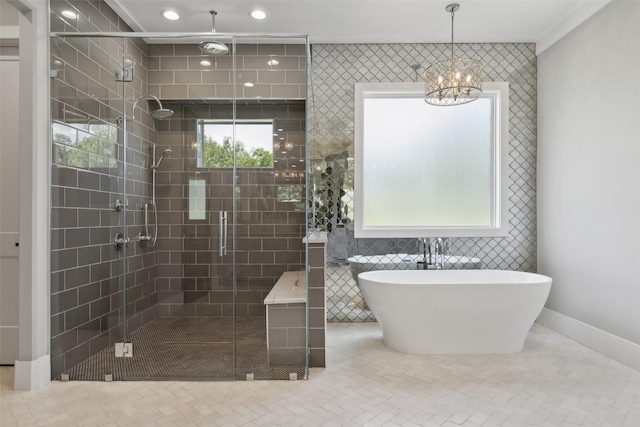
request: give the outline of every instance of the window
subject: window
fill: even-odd
[[[259,168],[264,167],[273,168],[273,122],[269,120],[261,120],[259,121],[235,121],[235,128],[236,135],[235,151],[236,167],[245,168]],[[234,166],[233,138],[234,132],[234,126],[232,121],[198,120],[198,167],[223,168],[230,168]]]
[[[463,237],[508,236],[506,189],[508,134],[508,83],[483,83],[483,97],[471,103],[450,107],[437,107],[425,103],[423,83],[357,83],[356,87],[355,128],[355,237]]]

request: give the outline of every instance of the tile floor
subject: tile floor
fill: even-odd
[[[41,390],[30,392],[12,391],[13,369],[1,367],[0,425],[5,426],[272,426],[466,426],[529,426],[640,427],[640,372],[624,366],[542,326],[534,325],[522,352],[512,355],[460,356],[423,356],[400,354],[389,349],[381,342],[381,331],[376,323],[334,323],[328,325],[328,368],[312,368],[309,381],[203,382],[52,382]]]

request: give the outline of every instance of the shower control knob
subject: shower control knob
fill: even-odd
[[[114,241],[114,245],[118,251],[119,250],[121,249],[126,245],[127,247],[129,243],[129,239],[125,238],[123,233],[117,233],[115,236]]]

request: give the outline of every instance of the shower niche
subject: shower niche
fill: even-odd
[[[75,380],[192,379],[226,380],[307,378],[307,363],[286,366],[268,365],[265,297],[285,271],[305,271],[307,249],[303,239],[306,234],[306,39],[284,44],[275,39],[221,37],[231,52],[221,56],[203,56],[197,42],[179,45],[128,36],[116,37],[61,33],[51,38],[52,65],[59,71],[52,81],[52,346],[52,377]],[[114,63],[133,67],[132,81],[115,81],[112,70]],[[120,249],[113,244],[120,234]]]

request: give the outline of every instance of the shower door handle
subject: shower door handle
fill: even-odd
[[[220,211],[219,214],[219,256],[221,257],[227,254],[227,227],[228,223],[227,218],[227,211]]]

